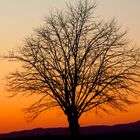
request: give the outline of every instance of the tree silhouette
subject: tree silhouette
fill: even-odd
[[[34,34],[30,37],[27,37],[24,42],[24,45],[11,55],[7,57],[15,61],[20,61],[22,65],[22,69],[21,69],[8,75],[8,85],[14,96],[20,93],[32,95],[40,94],[41,98],[30,107],[26,111],[30,120],[34,119],[41,113],[46,110],[57,106],[61,108],[68,119],[70,131],[72,135],[79,135],[79,128],[80,126],[78,121],[82,114],[92,109],[107,111],[111,108],[120,110],[121,111],[126,110],[126,105],[135,103],[129,99],[132,99],[131,96],[137,96],[138,94],[136,86],[138,86],[140,81],[139,64],[139,50],[131,47],[127,41],[126,32],[121,31],[122,29],[117,24],[115,20],[107,21],[109,22],[100,21],[93,16],[96,5],[89,3],[87,0],[79,1],[75,7],[69,4],[67,6],[67,10],[63,11],[58,11],[45,18],[45,24],[41,27],[35,30]]]

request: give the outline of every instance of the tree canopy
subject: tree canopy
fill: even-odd
[[[41,27],[36,29],[33,35],[25,39],[23,46],[19,47],[19,49],[10,56],[7,57],[13,60],[22,62],[22,69],[12,73],[8,76],[9,88],[15,95],[20,93],[32,95],[40,94],[41,98],[26,110],[31,120],[37,117],[41,113],[52,107],[60,107],[67,116],[72,134],[78,133],[79,125],[78,120],[82,114],[92,109],[107,111],[110,107],[121,111],[126,110],[126,105],[134,103],[131,99],[131,96],[138,96],[138,88],[134,87],[139,85],[140,74],[139,70],[140,66],[139,59],[139,50],[131,47],[126,36],[127,32],[122,30],[121,28],[114,19],[110,21],[100,21],[94,17],[94,12],[96,5],[88,2],[87,0],[80,0],[75,7],[69,4],[68,3],[66,11],[58,11],[50,14],[50,16],[46,17],[44,25]]]

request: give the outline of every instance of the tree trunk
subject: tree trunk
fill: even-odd
[[[69,115],[68,118],[69,125],[69,129],[71,133],[72,136],[77,137],[80,135],[80,126],[78,121],[78,117],[76,117],[73,115]]]

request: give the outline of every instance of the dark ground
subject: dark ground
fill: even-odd
[[[135,122],[127,124],[120,124],[112,126],[94,126],[82,127],[80,130],[80,131],[82,135],[77,138],[70,136],[69,129],[67,128],[38,128],[30,130],[26,130],[13,132],[5,134],[0,134],[0,140],[51,140],[55,139],[66,140],[75,140],[73,139],[82,140],[122,140],[140,140],[140,121],[136,121],[138,122]]]
[[[56,139],[60,140],[58,139],[63,140],[72,140],[76,139],[81,140],[107,140],[105,139],[110,140],[130,140],[128,139],[133,140],[140,140],[140,131],[137,131],[133,132],[125,132],[109,133],[102,134],[88,135],[81,135],[80,137],[76,138],[75,138],[71,136],[66,136],[54,135],[38,136],[30,136],[20,137],[12,138],[2,139],[5,140],[51,140]]]

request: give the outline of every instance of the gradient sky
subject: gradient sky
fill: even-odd
[[[65,2],[75,3],[76,0],[0,0],[0,54],[5,54],[9,51],[22,43],[22,40],[33,32],[33,28],[37,27],[43,24],[43,18],[49,14],[49,10],[54,10],[56,7],[62,9],[65,7]],[[7,98],[8,93],[6,91],[5,86],[5,82],[4,77],[10,72],[14,71],[18,67],[16,63],[12,62],[8,62],[0,61],[0,133],[13,131],[18,130],[29,129],[39,127],[59,127],[68,126],[66,118],[61,111],[57,110],[51,110],[43,114],[37,119],[30,123],[25,122],[24,115],[21,109],[31,104],[35,97],[29,98],[18,96],[14,98]],[[97,2],[96,16],[108,20],[114,17],[123,28],[128,30],[128,35],[133,44],[140,46],[140,39],[139,41],[140,33],[140,0],[96,0]],[[137,104],[128,108],[129,112],[123,113],[116,112],[116,115],[104,115],[104,117],[100,117],[91,112],[86,114],[81,118],[80,123],[82,125],[106,124],[111,125],[111,124],[124,123],[140,120],[140,104]]]

